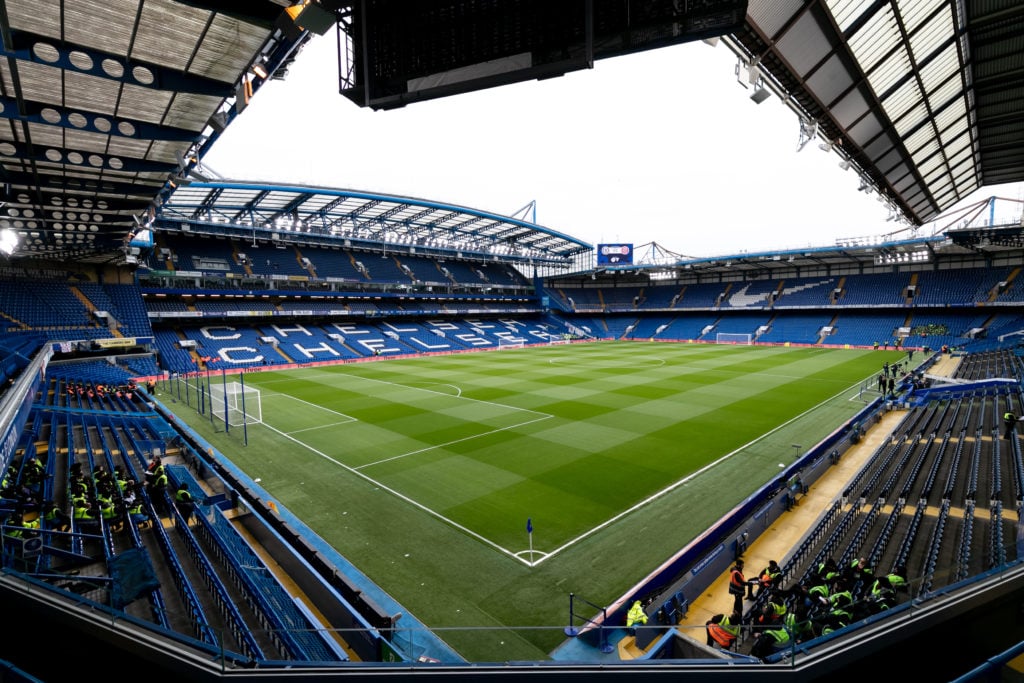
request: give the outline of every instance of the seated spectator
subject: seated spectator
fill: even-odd
[[[92,529],[97,525],[98,521],[95,507],[86,497],[82,496],[74,498],[72,515],[75,526],[84,529]]]
[[[782,596],[778,594],[771,594],[759,613],[754,619],[754,623],[759,626],[771,626],[781,624],[788,610]]]
[[[783,572],[776,560],[770,560],[768,565],[762,569],[758,576],[758,589],[756,594],[758,598],[767,591],[776,590],[780,588],[783,580]]]
[[[49,500],[44,503],[41,512],[42,519],[46,522],[47,528],[60,531],[68,531],[70,528],[70,516],[65,512],[52,500]]]
[[[887,576],[882,576],[874,581],[867,597],[867,610],[869,614],[877,614],[890,608],[896,603],[897,599],[896,592]]]
[[[127,515],[131,521],[139,529],[152,527],[152,519],[146,510],[144,505],[141,499],[135,499],[126,509]]]
[[[789,644],[791,640],[787,629],[781,625],[777,625],[759,632],[751,649],[751,655],[760,659],[763,659]]]
[[[873,575],[872,570],[865,558],[857,558],[849,565],[843,573],[843,578],[847,586],[856,586],[860,583],[867,583],[873,579]]]
[[[707,645],[713,648],[716,644],[723,649],[731,649],[738,637],[741,626],[741,613],[734,612],[730,615],[718,614],[714,616],[706,623]]]

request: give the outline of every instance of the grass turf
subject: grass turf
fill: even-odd
[[[249,425],[244,447],[240,427],[230,430],[179,407],[179,415],[291,511],[471,661],[542,660],[564,637],[570,591],[598,605],[611,602],[803,452],[860,409],[873,394],[858,396],[861,383],[871,388],[883,362],[902,359],[901,352],[809,348],[603,342],[591,344],[416,358],[246,375],[246,386],[260,388],[263,425]],[[533,523],[532,555],[525,522]]]

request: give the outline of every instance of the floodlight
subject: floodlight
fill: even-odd
[[[198,163],[198,157],[190,151],[187,154],[175,149],[175,155],[180,169],[185,170],[189,165]]]
[[[258,77],[264,80],[268,78],[269,74],[263,58],[261,57],[251,67],[252,72]]]
[[[212,182],[213,178],[205,173],[204,174],[205,169],[201,170],[199,166],[195,166],[189,171],[189,175],[202,182]]]
[[[0,254],[8,256],[14,252],[18,245],[18,236],[16,232],[9,228],[0,229]]]
[[[754,91],[749,98],[756,104],[760,104],[770,97],[771,93],[765,88],[759,85]]]
[[[215,132],[220,133],[225,129],[228,123],[227,118],[227,113],[219,111],[213,114],[207,123]]]
[[[850,165],[849,161],[845,160],[843,160],[839,163],[839,167],[843,170],[849,170],[850,166]]]
[[[337,23],[337,17],[331,10],[312,0],[304,0],[296,5],[286,8],[285,14],[291,18],[296,26],[303,30],[307,30],[318,35],[325,35],[327,31]]]

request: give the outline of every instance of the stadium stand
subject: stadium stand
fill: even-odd
[[[1019,428],[1002,433],[1002,414],[1024,407],[1018,339],[1024,331],[1022,224],[961,226],[927,238],[902,240],[902,226],[879,242],[845,241],[835,246],[595,270],[593,246],[528,221],[429,201],[352,191],[222,181],[200,159],[265,83],[282,78],[311,34],[337,26],[339,61],[356,61],[336,87],[360,107],[391,108],[441,95],[592,67],[595,59],[702,39],[726,44],[756,87],[755,97],[778,95],[814,132],[913,233],[983,183],[1020,180],[1022,160],[1004,130],[1020,113],[1014,45],[1024,18],[1013,3],[920,10],[905,3],[866,3],[842,16],[830,5],[733,3],[645,6],[643,22],[616,3],[588,5],[584,44],[574,7],[527,3],[493,32],[482,55],[456,31],[437,31],[431,9],[379,15],[334,2],[146,3],[125,14],[89,0],[55,13],[10,0],[1,19],[9,57],[2,78],[10,100],[2,230],[19,238],[0,264],[0,457],[5,481],[1,588],[11,628],[4,632],[4,680],[58,680],[71,662],[78,676],[130,671],[154,678],[239,681],[388,676],[654,676],[808,680],[850,676],[851,665],[901,660],[922,680],[1012,678],[1021,648],[1019,526],[1024,480]],[[378,354],[404,356],[589,339],[631,339],[708,345],[720,333],[750,335],[756,344],[903,348],[917,357],[891,393],[861,388],[862,409],[641,579],[620,576],[623,595],[603,595],[599,606],[571,593],[566,641],[543,662],[511,661],[491,646],[487,661],[468,661],[444,640],[457,629],[431,631],[196,432],[179,419],[211,365],[244,380],[244,371],[365,362]],[[700,636],[729,564],[744,556],[756,568],[770,557],[781,559],[786,583],[800,583],[831,558],[848,578],[849,601],[804,614],[797,594],[753,599],[734,650],[709,649]],[[774,597],[792,612],[786,646],[764,651],[758,612]],[[435,76],[527,54],[529,68],[437,83]],[[880,609],[874,582],[853,564],[862,557],[874,573],[906,580]],[[17,665],[43,643],[58,648],[61,657],[36,657],[43,679]],[[650,623],[627,630],[626,607],[645,604]],[[458,30],[473,27],[472,3],[455,3]],[[474,631],[489,613],[448,617]],[[855,83],[856,97],[835,98],[836,83]],[[482,580],[492,607],[505,596]],[[423,40],[388,42],[413,32]]]
[[[761,629],[756,620],[768,597],[749,602],[739,640],[729,654],[707,648],[685,628],[713,608],[700,596],[717,593],[713,580],[733,553],[711,560],[702,542],[679,551],[665,573],[639,585],[639,595],[649,606],[650,626],[628,636],[618,609],[607,612],[601,629],[621,660],[719,658],[768,666],[787,657],[815,657],[848,630],[878,628],[920,601],[939,601],[963,582],[974,582],[1016,562],[1017,514],[1023,499],[1024,466],[1018,441],[1003,441],[997,414],[1024,406],[1019,390],[1022,366],[1013,334],[996,349],[962,350],[1023,329],[1016,311],[983,312],[980,300],[942,310],[901,302],[890,312],[892,278],[878,278],[878,305],[809,304],[835,287],[827,277],[707,286],[727,296],[687,297],[701,287],[548,287],[598,305],[556,316],[533,300],[514,294],[475,300],[464,292],[418,298],[293,290],[266,298],[246,293],[227,298],[206,295],[220,290],[125,287],[116,297],[74,279],[64,284],[121,319],[135,304],[142,308],[153,335],[112,356],[88,339],[46,347],[51,318],[35,318],[41,325],[8,333],[5,357],[25,367],[40,347],[56,354],[47,367],[45,402],[33,408],[18,439],[23,455],[43,455],[54,486],[46,491],[72,518],[68,549],[77,555],[103,558],[98,566],[78,569],[75,601],[116,608],[163,631],[182,647],[214,654],[238,667],[281,661],[292,667],[319,661],[370,661],[407,646],[399,640],[324,637],[308,612],[288,600],[282,580],[260,559],[261,547],[229,521],[239,514],[252,521],[249,533],[265,540],[280,534],[298,541],[290,553],[313,558],[324,552],[290,529],[264,530],[277,518],[250,482],[239,476],[141,389],[117,391],[135,379],[158,378],[176,405],[198,403],[200,394],[190,385],[206,370],[282,367],[321,362],[343,363],[384,356],[499,348],[506,343],[542,344],[590,330],[599,338],[704,342],[723,332],[751,334],[755,344],[848,345],[871,348],[878,339],[921,347],[918,370],[900,375],[899,405],[882,396],[779,476],[800,484],[766,488],[709,533],[726,546],[741,533],[767,528],[777,514],[809,514],[826,479],[847,470],[843,491],[826,500],[802,542],[754,532],[744,555],[757,565],[770,541],[788,586],[810,580],[811,569],[831,557],[842,567],[863,556],[877,574],[910,568],[908,587],[898,592],[887,614],[875,614],[868,579],[850,584],[852,619],[845,625],[826,609],[804,613],[795,592],[785,596],[786,608],[804,620],[799,642],[772,654],[751,654]],[[167,490],[142,492],[142,517],[158,522],[152,526],[127,525],[128,517],[75,521],[70,471],[125,470],[138,482],[155,455],[161,455],[169,474]],[[347,621],[356,632],[381,634],[400,606],[383,609],[363,578],[307,570],[307,585],[341,598]],[[161,587],[140,599],[112,593],[84,576],[113,571],[119,557],[145,557]],[[950,298],[986,289],[977,268],[917,281]],[[168,494],[182,482],[198,494],[196,513],[188,524]],[[554,659],[594,656],[577,637],[553,654]],[[928,365],[955,358],[960,364],[947,384]],[[877,443],[852,472],[853,452]],[[854,443],[863,427],[889,433]],[[443,642],[433,642],[427,650],[451,660]],[[116,387],[101,397],[94,390],[99,384]],[[699,579],[686,569],[707,565]],[[28,573],[41,576],[49,570],[40,565]],[[123,540],[115,528],[130,529]]]

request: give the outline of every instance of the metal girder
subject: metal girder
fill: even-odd
[[[34,148],[30,151],[29,146],[20,142],[7,141],[0,144],[13,146],[16,154],[20,159],[82,167],[94,171],[108,170],[108,171],[154,173],[169,173],[176,170],[176,164],[122,156],[102,154],[96,152],[46,146],[41,152]]]
[[[224,188],[213,188],[209,194],[205,197],[203,202],[194,210],[192,216],[195,217],[202,211],[208,215],[212,215],[213,211],[212,207],[215,206],[217,198],[222,194]]]
[[[121,214],[126,213],[136,213],[149,207],[149,201],[131,201],[115,197],[95,197],[89,196],[80,198],[63,194],[47,192],[40,193],[37,202],[27,201],[21,201],[18,196],[24,193],[29,200],[28,191],[14,187],[8,194],[6,200],[11,205],[34,206],[43,211],[65,210],[86,210],[93,212]]]
[[[0,97],[0,117],[24,122],[58,126],[75,130],[81,130],[98,134],[137,139],[191,142],[196,140],[200,133],[195,131],[120,117],[112,117],[102,114],[23,99],[19,100],[9,97]]]
[[[377,217],[377,220],[382,221],[387,221],[396,215],[408,208],[409,204],[400,203]]]
[[[347,217],[354,222],[358,217],[370,210],[381,204],[381,200],[375,200],[371,200],[357,207],[347,214]]]
[[[4,182],[16,187],[37,187],[43,191],[48,190],[52,191],[61,190],[72,193],[79,192],[91,195],[100,194],[152,197],[163,184],[157,183],[151,184],[137,183],[96,178],[91,176],[82,178],[70,176],[55,175],[42,172],[37,174],[29,173],[8,172],[4,177]]]
[[[441,225],[444,221],[450,220],[460,215],[461,212],[453,211],[442,215],[432,221],[431,221],[424,225],[430,229],[434,229]]]
[[[303,203],[309,199],[312,195],[306,192],[301,192],[293,199],[285,205],[269,213],[264,219],[264,223],[272,223],[282,216],[290,216],[300,208]]]
[[[47,36],[11,29],[9,33],[11,43],[0,46],[0,55],[19,60],[84,74],[145,88],[225,98],[233,95],[235,91],[234,85],[157,65],[128,59],[121,55],[105,52],[82,46],[70,45]]]
[[[260,192],[259,192],[247,203],[243,209],[237,211],[232,218],[232,222],[238,222],[239,219],[245,215],[252,216],[255,212],[253,207],[258,205],[260,201],[268,195],[269,191],[265,190]]]

